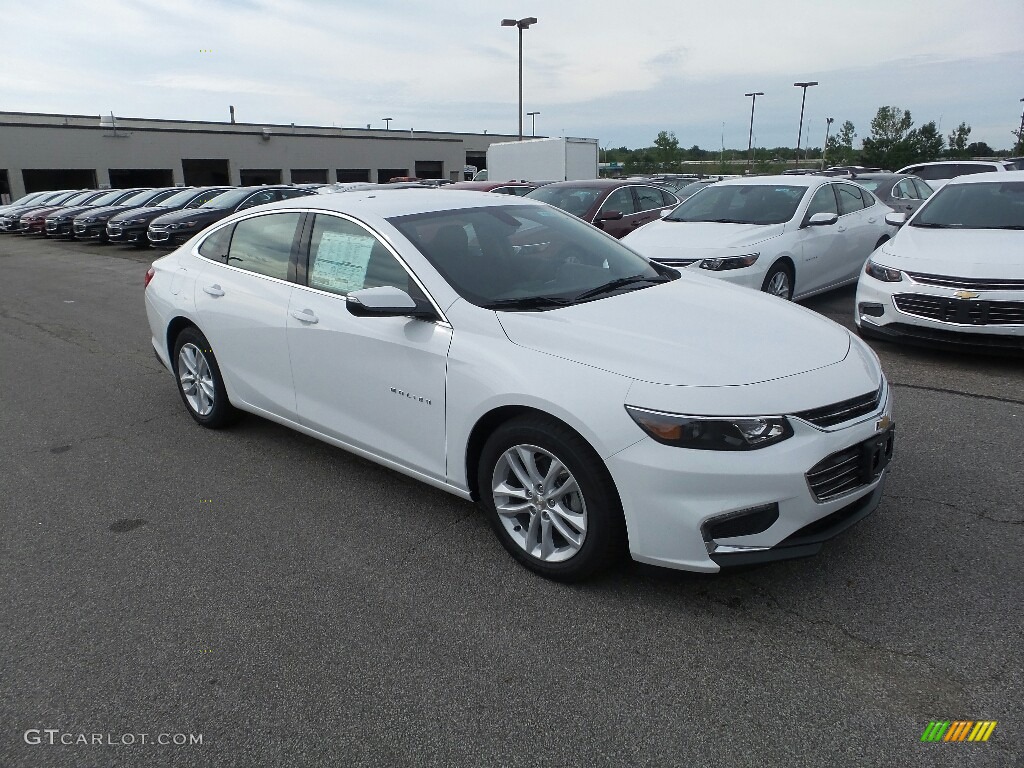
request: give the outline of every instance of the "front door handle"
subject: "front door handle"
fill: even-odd
[[[204,286],[203,291],[212,296],[216,297],[225,296],[225,291],[217,284],[210,286]]]
[[[318,318],[313,311],[309,309],[306,309],[301,311],[297,310],[291,310],[290,313],[292,317],[302,322],[310,324],[314,324],[318,323]]]

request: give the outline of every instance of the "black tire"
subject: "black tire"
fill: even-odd
[[[762,284],[761,290],[784,299],[788,301],[792,300],[794,284],[794,276],[792,268],[784,262],[780,261],[775,263],[766,275]],[[786,281],[786,286],[785,295],[779,294],[769,288],[777,278],[778,275],[785,275]]]
[[[875,246],[875,250],[885,243],[889,241],[890,238],[886,236],[882,236],[878,241]]]
[[[191,326],[182,330],[175,340],[171,362],[177,389],[186,409],[196,422],[207,428],[218,429],[228,426],[236,420],[240,414],[230,403],[216,357],[208,340],[197,328]],[[200,410],[190,402],[179,368],[182,351],[187,345],[191,346],[191,351],[205,362],[213,387],[213,401],[208,411],[204,408]]]
[[[621,557],[626,548],[626,531],[620,501],[612,480],[599,456],[578,434],[560,422],[541,416],[523,416],[500,425],[486,442],[481,453],[477,474],[480,503],[498,538],[509,553],[525,567],[546,578],[566,582],[581,581],[608,567]],[[497,511],[492,486],[495,476],[503,471],[505,452],[516,446],[530,446],[538,448],[556,458],[572,476],[579,490],[586,516],[585,533],[576,553],[559,562],[550,562],[528,552],[511,534]],[[539,506],[544,512],[523,512],[521,516],[525,524],[536,515],[548,520],[548,512],[543,503]],[[550,535],[564,544],[569,542],[559,536],[554,525],[549,522]],[[561,525],[567,525],[562,517],[558,519]]]

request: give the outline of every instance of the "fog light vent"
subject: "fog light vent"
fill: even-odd
[[[779,510],[776,502],[768,505],[759,506],[725,514],[708,520],[703,523],[701,528],[704,539],[709,542],[714,540],[762,533],[772,526],[779,518]]]
[[[859,311],[861,315],[865,315],[873,317],[881,317],[884,313],[884,305],[877,303],[873,303],[863,302],[859,304]]]

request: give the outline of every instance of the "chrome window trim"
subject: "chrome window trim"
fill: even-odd
[[[348,214],[326,209],[289,207],[255,212],[227,221],[219,222],[192,246],[189,254],[209,263],[241,273],[269,280],[339,300],[347,303],[347,294],[341,294],[316,288],[293,281],[276,278],[212,259],[199,253],[199,248],[205,240],[221,229],[253,218],[281,213],[307,213],[332,215],[349,221],[365,229],[384,245],[414,281],[426,297],[441,320],[435,322],[448,328],[453,327],[438,303],[419,278],[388,240],[378,231],[364,222]]]

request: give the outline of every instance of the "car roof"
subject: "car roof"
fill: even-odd
[[[997,160],[951,160],[914,163],[903,167],[896,173],[905,173],[906,169],[933,166],[942,166],[954,164],[973,165],[981,165],[990,166],[997,165],[1005,167],[1005,162],[1001,159]]]
[[[568,187],[577,188],[610,189],[625,186],[645,185],[654,186],[659,186],[655,182],[648,180],[606,179],[588,179],[590,180],[558,181],[544,186],[554,188],[564,188]]]
[[[919,178],[914,174],[890,172],[869,172],[864,173],[855,173],[849,180],[856,181],[860,179],[873,180],[901,180],[907,178]]]
[[[830,177],[806,174],[780,175],[771,176],[762,176],[731,178],[726,178],[715,183],[722,186],[729,185],[779,185],[812,187],[831,182],[844,180],[837,177]]]
[[[531,182],[519,180],[509,180],[504,182],[494,181],[467,181],[441,185],[445,187],[449,190],[468,190],[489,191],[497,188],[509,186],[516,187],[535,187],[536,185]]]
[[[999,173],[995,176],[986,173],[962,175],[948,180],[944,186],[977,183],[991,183],[1024,182],[1024,170],[1011,170],[1004,173]]]
[[[383,218],[464,208],[533,205],[542,206],[546,204],[526,198],[497,195],[487,192],[426,187],[415,188],[357,191],[334,195],[316,195],[275,202],[259,207],[263,210],[295,207],[350,213],[358,216],[361,212]]]

